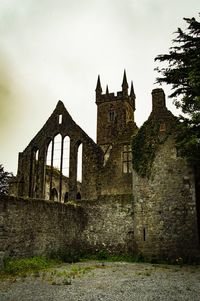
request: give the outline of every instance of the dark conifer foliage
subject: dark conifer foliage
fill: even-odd
[[[157,79],[157,83],[164,83],[172,85],[172,92],[170,97],[175,99],[174,103],[185,114],[179,118],[180,124],[178,128],[177,143],[181,155],[187,158],[192,165],[200,165],[200,23],[194,18],[184,18],[187,24],[187,28],[184,31],[179,27],[176,33],[177,37],[173,41],[174,46],[170,48],[169,54],[162,54],[157,56],[155,60],[165,64],[165,66],[161,68],[160,67],[156,68],[160,75]]]
[[[4,194],[4,195],[8,193],[9,185],[10,180],[13,178],[13,174],[8,172],[4,171],[4,168],[2,164],[0,164],[0,194]]]

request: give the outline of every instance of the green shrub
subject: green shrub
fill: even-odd
[[[55,265],[56,262],[52,260],[48,259],[44,257],[31,257],[33,258],[19,259],[6,259],[5,262],[4,268],[4,272],[8,274],[14,274],[12,275],[23,273],[25,273],[29,271],[37,271],[43,269],[45,269],[54,265]]]
[[[97,254],[96,256],[97,260],[107,260],[109,257],[109,255],[107,251],[105,250],[100,250]]]

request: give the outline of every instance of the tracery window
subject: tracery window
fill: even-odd
[[[46,163],[46,177],[45,198],[48,199],[56,199],[52,194],[52,189],[54,184],[58,195],[57,198],[59,201],[64,202],[65,198],[64,194],[61,192],[64,190],[64,186],[66,186],[67,181],[66,176],[68,179],[69,175],[69,171],[70,151],[70,138],[67,136],[63,138],[61,134],[57,134],[51,142],[49,143],[47,152]]]

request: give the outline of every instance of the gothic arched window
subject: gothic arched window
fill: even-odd
[[[81,143],[78,148],[77,159],[77,181],[82,182],[82,165],[83,149],[83,144]]]

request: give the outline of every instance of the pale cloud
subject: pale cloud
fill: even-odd
[[[151,109],[151,91],[154,85],[156,75],[153,70],[155,66],[154,57],[158,54],[167,52],[170,46],[174,31],[183,24],[182,17],[198,16],[199,1],[193,0],[187,3],[180,0],[173,1],[147,0],[73,0],[0,0],[0,52],[1,56],[0,65],[1,76],[0,85],[4,87],[0,91],[1,103],[1,125],[0,137],[4,142],[4,146],[0,148],[0,157],[6,169],[16,171],[17,162],[16,157],[18,151],[22,151],[50,115],[58,100],[62,100],[76,122],[95,140],[96,124],[95,88],[97,76],[100,72],[104,90],[107,83],[111,91],[120,91],[123,69],[126,68],[129,81],[133,78],[137,100],[136,122],[140,125],[146,119]],[[10,140],[10,133],[14,138]]]

